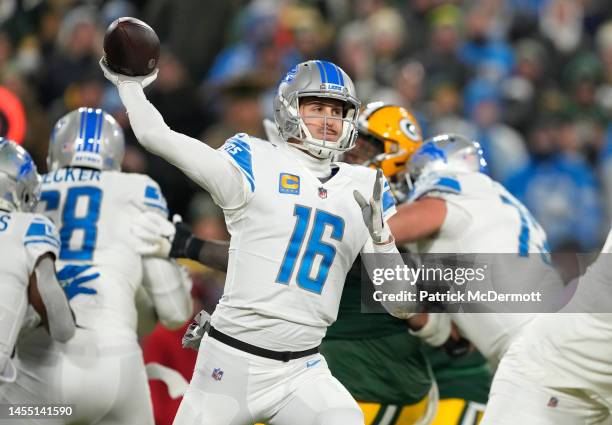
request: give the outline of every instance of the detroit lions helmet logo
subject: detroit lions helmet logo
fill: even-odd
[[[440,159],[447,163],[447,158],[446,154],[443,149],[439,148],[434,143],[430,142],[423,145],[417,152],[415,156],[418,157],[424,156],[428,156],[432,160]]]
[[[291,68],[282,79],[281,83],[285,82],[286,83],[293,81],[297,73],[298,69],[297,65]]]

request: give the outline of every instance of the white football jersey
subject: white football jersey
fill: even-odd
[[[545,386],[564,388],[579,388],[603,398],[610,409],[612,408],[612,313],[609,313],[612,302],[612,254],[602,253],[579,279],[574,293],[561,313],[540,315],[525,329],[521,336],[511,347],[508,352],[509,362],[520,368],[521,372]]]
[[[11,355],[25,316],[28,303],[28,287],[30,277],[39,258],[46,253],[50,253],[57,257],[60,245],[59,238],[55,227],[51,221],[45,217],[38,214],[15,212],[0,212],[0,313],[0,361],[8,359]]]
[[[421,240],[416,245],[418,252],[447,253],[516,253],[520,255],[549,252],[545,232],[529,212],[526,207],[505,189],[502,185],[481,173],[465,173],[436,172],[421,176],[417,181],[408,202],[416,200],[424,196],[440,198],[446,201],[448,213],[442,228],[434,237]]]
[[[492,281],[504,278],[508,283],[505,288],[523,284],[531,286],[541,282],[530,281],[528,277],[521,279],[517,274],[546,276],[546,281],[553,281],[555,286],[561,284],[553,268],[548,266],[548,246],[545,232],[522,203],[513,196],[501,185],[482,173],[471,173],[433,172],[422,176],[417,180],[408,202],[412,202],[425,196],[446,200],[447,214],[440,231],[432,237],[421,240],[408,246],[411,251],[423,254],[433,253],[484,254],[518,254],[508,255],[486,256],[486,262],[490,265],[487,276]],[[513,339],[524,325],[534,318],[534,314],[474,313],[452,313],[452,318],[462,332],[482,353],[493,366],[497,364]]]
[[[224,293],[212,317],[213,326],[234,337],[254,345],[277,351],[294,351],[307,349],[319,345],[329,325],[335,321],[346,275],[358,254],[371,239],[363,220],[361,210],[354,198],[353,191],[358,189],[368,200],[372,195],[376,174],[374,169],[339,163],[337,173],[323,184],[298,158],[304,154],[282,142],[271,142],[251,137],[245,134],[238,134],[226,142],[220,149],[224,158],[240,170],[244,178],[245,190],[249,192],[246,202],[238,208],[224,211],[228,230],[231,235],[228,269]],[[384,217],[387,218],[396,211],[393,198],[385,181],[383,200]]]
[[[103,338],[108,337],[115,341],[119,338],[134,339],[137,317],[134,298],[143,276],[141,257],[135,249],[130,230],[134,217],[149,208],[167,216],[167,207],[158,185],[147,176],[110,171],[101,172],[93,169],[73,168],[63,168],[43,176],[41,200],[39,210],[54,221],[59,229],[61,248],[57,264],[58,278],[62,283],[75,315],[77,326],[94,330]]]
[[[507,354],[508,360],[524,374],[544,386],[562,388],[579,388],[595,392],[606,399],[608,406],[612,407],[612,323],[612,313],[581,313],[561,314],[541,314],[526,327],[519,338],[512,344]]]

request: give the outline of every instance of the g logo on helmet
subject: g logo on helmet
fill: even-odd
[[[399,123],[399,126],[401,130],[407,137],[416,142],[421,141],[421,136],[420,136],[418,127],[412,121],[407,118],[402,118]]]

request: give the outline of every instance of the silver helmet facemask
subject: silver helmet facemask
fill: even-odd
[[[285,141],[292,139],[297,140],[296,147],[307,151],[318,158],[328,158],[335,154],[339,154],[348,150],[354,146],[357,135],[357,122],[360,105],[352,80],[341,68],[329,62],[314,60],[298,64],[289,71],[282,80],[278,87],[274,102],[274,117],[280,134]],[[302,116],[300,112],[301,100],[307,97],[342,101],[343,109],[342,117],[322,116]],[[329,120],[341,120],[341,132],[335,141],[329,140],[325,132],[322,139],[313,136],[305,123],[304,118],[323,118],[323,127],[326,132]]]
[[[0,137],[0,209],[7,211],[16,211],[29,212],[33,211],[37,204],[40,196],[40,188],[41,182],[34,163],[31,157],[26,150],[12,141]]]
[[[424,141],[422,146],[413,154],[407,165],[407,181],[410,187],[422,175],[438,171],[465,172],[482,172],[486,173],[487,164],[483,156],[483,151],[479,143],[457,134],[442,134],[428,139]]]
[[[67,114],[58,120],[52,131],[47,159],[47,163],[49,171],[67,167],[81,167],[102,170],[120,170],[125,150],[125,143],[122,129],[111,115],[100,109],[82,107]]]

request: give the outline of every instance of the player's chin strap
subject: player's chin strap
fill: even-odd
[[[43,256],[35,268],[38,290],[46,310],[50,334],[53,339],[59,342],[66,342],[73,337],[76,329],[74,320],[65,294],[57,280],[54,265],[52,258],[48,256]]]

